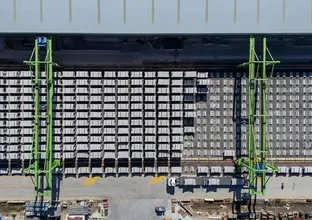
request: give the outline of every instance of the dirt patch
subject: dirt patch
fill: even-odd
[[[222,216],[230,214],[232,211],[232,205],[227,203],[219,204],[221,203],[208,203],[200,202],[202,203],[196,202],[191,202],[193,203],[189,204],[189,207],[192,211],[196,217],[203,216]]]
[[[0,216],[9,216],[16,215],[17,217],[22,216],[24,215],[25,207],[24,205],[20,204],[15,204],[1,203],[0,206]]]
[[[311,203],[304,201],[286,201],[278,200],[270,201],[258,200],[255,206],[253,206],[253,202],[250,206],[243,204],[240,205],[240,213],[244,213],[255,212],[259,214],[262,213],[272,213],[277,216],[279,213],[286,214],[291,212],[296,213],[308,213],[312,212],[312,208]],[[190,202],[187,206],[193,213],[195,218],[202,219],[206,219],[212,216],[230,216],[234,214],[240,214],[237,211],[236,206],[229,202],[220,202],[216,203],[212,202],[205,202],[202,200],[195,200]]]

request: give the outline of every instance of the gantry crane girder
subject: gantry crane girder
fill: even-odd
[[[45,37],[38,37],[35,41],[35,45],[30,58],[28,61],[23,62],[29,66],[32,76],[32,80],[34,103],[34,110],[33,139],[30,163],[29,162],[29,167],[24,170],[24,173],[33,176],[34,189],[36,197],[40,196],[42,197],[47,196],[51,196],[52,184],[52,175],[53,169],[60,166],[60,160],[53,160],[53,93],[54,89],[53,72],[53,65],[55,65],[52,59],[52,40],[48,39]],[[40,162],[41,158],[40,133],[41,126],[40,125],[41,120],[46,120],[46,146],[44,160],[44,167],[41,167]],[[42,69],[45,73],[46,79],[46,105],[45,103],[46,113],[41,115],[40,107],[41,91],[40,87],[41,85],[41,77]],[[42,55],[46,58],[40,61],[40,55]]]
[[[246,167],[249,172],[248,178],[250,195],[262,194],[263,195],[265,191],[267,180],[267,172],[277,172],[278,170],[274,165],[274,161],[267,158],[269,151],[269,146],[270,142],[267,130],[267,89],[273,73],[275,65],[280,63],[280,61],[275,61],[267,47],[266,37],[262,37],[262,50],[261,59],[257,56],[255,45],[255,36],[250,36],[249,61],[242,64],[240,66],[249,68],[248,91],[248,158],[237,158],[236,165],[240,167]],[[255,139],[255,124],[256,120],[260,120],[260,141],[258,146]],[[260,86],[259,101],[260,99],[260,108],[257,112],[256,103],[257,86]],[[269,67],[271,71],[268,71]]]

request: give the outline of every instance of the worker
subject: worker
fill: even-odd
[[[281,183],[281,190],[285,189],[284,188],[284,183]]]

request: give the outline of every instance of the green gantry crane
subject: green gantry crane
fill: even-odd
[[[274,161],[266,157],[269,154],[270,144],[269,136],[267,130],[267,89],[273,73],[275,65],[280,63],[280,61],[275,61],[272,56],[267,46],[265,37],[262,38],[262,55],[260,60],[256,53],[255,44],[255,37],[251,36],[250,38],[249,61],[242,64],[239,66],[245,67],[249,67],[248,92],[248,158],[238,158],[235,165],[248,168],[249,173],[248,177],[249,185],[249,191],[250,195],[264,194],[267,181],[267,172],[277,172],[278,168],[274,166]],[[260,146],[256,145],[255,134],[255,123],[257,119],[260,120]],[[260,104],[259,115],[256,115],[256,91],[257,86],[260,86],[260,95],[259,93]],[[269,66],[272,71],[267,71]]]
[[[38,37],[35,41],[35,46],[29,60],[23,62],[28,65],[32,74],[32,79],[34,102],[34,116],[33,139],[30,163],[29,162],[29,167],[24,170],[24,173],[33,176],[34,190],[36,199],[38,197],[51,196],[52,186],[52,171],[61,164],[59,160],[54,160],[53,157],[53,93],[54,89],[53,72],[53,66],[54,64],[52,58],[52,40],[48,39],[45,37]],[[41,71],[44,70],[46,78],[46,106],[45,104],[46,111],[45,115],[41,115],[40,110],[40,99]],[[40,133],[41,128],[40,124],[41,120],[46,120],[46,150],[45,148],[44,164],[39,162],[43,161],[41,158]],[[44,60],[40,60],[40,54],[44,56]]]

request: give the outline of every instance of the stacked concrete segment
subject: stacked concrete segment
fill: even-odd
[[[213,158],[219,160],[247,154],[247,127],[248,101],[247,74],[236,72],[154,71],[64,71],[55,73],[54,148],[54,157],[63,160],[63,172],[68,175],[87,174],[127,174],[135,175],[160,173],[165,174],[196,173],[196,164],[181,168],[181,158],[195,161],[204,158]],[[312,111],[312,78],[310,72],[279,72],[273,77],[268,96],[268,129],[270,141],[270,152],[274,158],[298,158],[307,159],[312,157],[311,139]],[[0,71],[1,88],[0,107],[0,153],[1,167],[9,173],[20,174],[22,168],[28,164],[32,145],[33,113],[33,103],[31,73],[27,71]],[[46,111],[43,100],[45,100],[44,73],[42,73],[42,93],[41,114],[44,115]],[[41,131],[41,157],[44,158],[45,142],[44,136],[45,129]],[[255,129],[258,143],[260,138],[260,128]],[[43,119],[41,125],[46,126]]]

